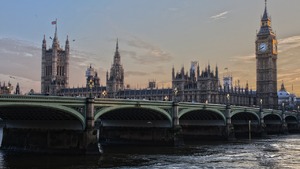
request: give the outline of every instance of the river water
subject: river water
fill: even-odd
[[[191,168],[252,168],[254,169],[259,168],[277,168],[279,169],[300,168],[300,135],[282,135],[280,136],[270,136],[266,139],[244,140],[239,140],[232,142],[222,142],[196,143],[190,144],[180,147],[135,147],[133,146],[104,148],[104,155],[100,156],[95,155],[91,156],[65,155],[50,155],[0,151],[0,168],[3,169],[60,169],[86,169],[115,168],[124,169],[129,168],[144,169],[148,168],[159,169],[166,169],[170,168],[174,169]]]

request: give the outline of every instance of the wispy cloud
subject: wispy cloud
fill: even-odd
[[[210,18],[214,20],[223,19],[225,19],[227,14],[230,12],[228,11],[224,11],[224,12],[211,16]]]
[[[128,39],[127,45],[138,49],[142,51],[137,54],[138,53],[131,53],[131,57],[139,63],[142,64],[149,64],[165,62],[171,61],[173,58],[170,53],[167,52],[156,46],[142,40],[138,38],[134,37],[133,39],[129,40]]]
[[[126,77],[133,76],[143,76],[148,75],[148,73],[139,71],[126,71],[125,74]]]

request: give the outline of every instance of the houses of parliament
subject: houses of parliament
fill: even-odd
[[[135,99],[158,100],[169,100],[187,102],[194,102],[238,105],[245,106],[249,106],[258,105],[264,108],[278,108],[277,81],[277,43],[276,36],[271,27],[271,20],[267,10],[266,4],[260,23],[260,28],[256,36],[255,44],[256,46],[256,92],[249,88],[248,83],[244,83],[242,88],[239,83],[236,85],[232,85],[233,79],[229,74],[223,77],[223,82],[220,81],[218,66],[213,67],[209,64],[201,70],[198,62],[192,62],[188,73],[183,66],[178,72],[173,66],[172,70],[172,88],[157,88],[155,81],[150,81],[148,87],[143,89],[132,89],[124,86],[124,69],[121,60],[121,55],[119,51],[119,43],[117,39],[116,46],[110,71],[106,72],[106,86],[100,86],[100,79],[96,70],[91,66],[86,69],[86,86],[74,88],[69,87],[69,73],[70,45],[67,37],[64,49],[60,47],[57,35],[57,26],[55,29],[55,33],[52,44],[52,48],[46,49],[46,42],[45,38],[43,39],[42,50],[42,61],[41,92],[44,94],[70,96],[77,96],[88,97],[91,93],[94,97],[105,98],[118,98]]]

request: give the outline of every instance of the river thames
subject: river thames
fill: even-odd
[[[196,143],[190,144],[180,147],[136,147],[132,146],[124,147],[104,148],[104,155],[100,156],[95,155],[91,156],[65,155],[50,155],[0,151],[0,168],[3,169],[64,169],[87,169],[110,168],[117,168],[121,169],[132,168],[140,169],[149,168],[163,169],[170,168],[174,169],[189,168],[267,168],[276,168],[281,169],[300,168],[300,135],[282,135],[278,136],[270,136],[264,139],[244,140],[239,140],[232,142],[222,142]]]

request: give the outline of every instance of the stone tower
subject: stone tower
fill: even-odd
[[[100,86],[100,77],[99,79],[98,74],[95,68],[94,69],[91,65],[89,66],[91,67],[87,68],[86,73],[86,87],[89,88],[91,87],[90,84],[91,86],[90,82],[91,84],[92,82],[92,87],[101,87]]]
[[[257,74],[256,81],[256,93],[257,99],[255,103],[260,104],[262,100],[262,108],[271,108],[278,109],[277,82],[277,45],[276,34],[272,31],[271,24],[271,20],[269,16],[268,16],[266,0],[265,1],[265,9],[263,15],[261,19],[261,24],[260,29],[256,36],[256,43],[255,41],[256,47],[256,76]]]
[[[123,90],[124,88],[124,70],[122,65],[121,64],[121,59],[118,46],[118,39],[116,43],[116,48],[114,56],[113,63],[110,70],[110,74],[109,72],[107,72],[106,77],[106,84],[108,95],[108,96],[113,98],[116,97],[116,94],[119,90]]]
[[[52,24],[55,24],[55,32],[52,45],[52,48],[47,49],[45,35],[44,36],[42,47],[42,59],[41,86],[41,94],[57,95],[60,89],[69,87],[68,86],[69,80],[69,55],[70,49],[68,37],[67,38],[65,45],[65,50],[60,47],[59,42],[57,35],[57,21],[52,22]]]

